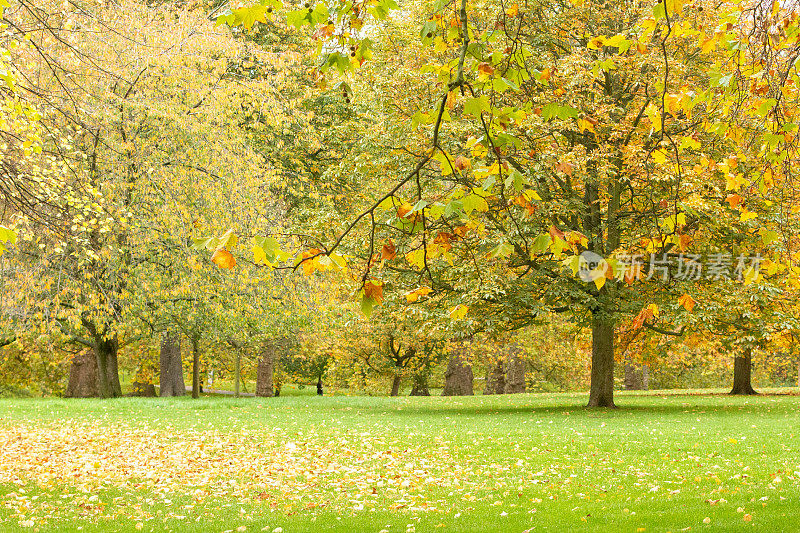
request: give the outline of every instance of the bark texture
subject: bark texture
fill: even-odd
[[[175,331],[168,331],[163,334],[160,349],[160,363],[159,394],[163,397],[183,396],[186,392],[181,353],[180,337]]]
[[[430,396],[428,381],[428,374],[425,372],[416,372],[413,376],[413,382],[412,389],[409,396]]]
[[[613,396],[614,378],[614,324],[602,311],[598,311],[593,314],[592,331],[592,359],[589,407],[615,407]]]
[[[489,372],[487,373],[486,382],[483,394],[488,395],[503,394],[505,389],[505,378],[504,361],[499,358]]]
[[[394,397],[398,396],[402,378],[400,375],[395,375],[393,379],[391,393],[390,395]]]
[[[626,390],[645,390],[644,383],[643,367],[641,367],[632,362],[628,361],[625,365],[624,370],[624,386]]]
[[[140,397],[155,397],[157,396],[154,384],[145,382],[137,381],[132,382],[132,389],[131,396]]]
[[[744,351],[742,355],[734,358],[734,380],[732,389],[730,392],[731,395],[754,395],[758,394],[754,389],[751,382],[752,366],[752,348],[747,347]]]
[[[99,382],[100,396],[104,398],[118,397],[122,396],[121,385],[119,380],[118,363],[118,351],[119,347],[118,340],[115,336],[111,338],[95,338],[94,349],[97,362],[97,367]]]
[[[512,343],[510,351],[506,358],[505,365],[505,385],[504,394],[526,393],[526,362],[522,356],[518,346]]]
[[[201,390],[200,373],[200,355],[199,338],[192,338],[192,398],[196,399],[199,398]]]
[[[258,363],[256,389],[255,395],[261,397],[272,397],[276,395],[273,387],[275,356],[275,347],[271,342],[265,345]]]
[[[451,351],[445,376],[445,385],[442,394],[444,396],[465,396],[474,394],[473,388],[474,378],[471,364],[466,359],[462,351],[464,346],[460,343],[456,343],[456,349]]]
[[[68,384],[64,396],[68,398],[79,398],[100,397],[100,386],[97,365],[97,360],[94,352],[90,350],[75,355],[71,363]]]

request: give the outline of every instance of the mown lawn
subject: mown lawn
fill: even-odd
[[[729,397],[724,395],[619,394],[617,411],[584,410],[585,395],[552,394],[457,398],[314,397],[297,396],[274,399],[245,398],[77,400],[34,399],[0,400],[0,531],[272,531],[415,532],[432,531],[713,531],[800,531],[800,396]]]

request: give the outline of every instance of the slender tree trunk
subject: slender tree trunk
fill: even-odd
[[[160,351],[160,387],[159,394],[163,397],[182,396],[186,394],[186,388],[183,370],[181,352],[180,335],[174,331],[167,331],[163,334]]]
[[[323,385],[322,376],[319,376],[318,379],[316,386],[317,390],[317,395],[322,396],[323,394]]]
[[[751,382],[752,358],[752,347],[745,348],[742,356],[735,357],[734,362],[734,380],[732,389],[730,392],[731,395],[753,395],[758,394],[753,388]]]
[[[236,350],[235,361],[235,385],[234,396],[238,399],[240,396],[240,386],[241,364],[241,354],[239,350]]]
[[[106,398],[119,397],[122,395],[119,377],[117,360],[118,356],[118,341],[116,336],[109,339],[100,338],[96,339],[94,348],[97,364],[100,393],[101,397]]]
[[[592,330],[592,359],[589,407],[615,407],[613,398],[614,378],[614,325],[610,318],[605,315],[601,309],[593,313]]]
[[[268,342],[264,346],[261,356],[258,361],[257,374],[257,378],[255,395],[259,397],[272,397],[275,395],[273,386],[275,353],[274,343]]]
[[[200,361],[199,338],[191,338],[192,346],[192,398],[196,399],[200,397]]]
[[[466,359],[463,342],[453,342],[448,362],[448,366],[445,375],[445,385],[441,396],[465,396],[474,394],[473,386],[474,382],[474,377],[471,365]]]
[[[399,392],[402,379],[400,375],[398,374],[394,376],[392,385],[391,394],[394,397],[399,396]]]

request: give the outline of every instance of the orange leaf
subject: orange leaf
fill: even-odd
[[[220,268],[228,269],[232,269],[236,263],[235,259],[231,253],[224,249],[220,249],[215,251],[211,258],[212,262]]]
[[[573,172],[573,167],[570,163],[566,162],[560,162],[557,166],[556,164],[555,170],[563,173],[569,176],[571,176]]]
[[[688,312],[692,312],[696,302],[689,294],[684,294],[679,298],[678,303],[684,307]]]
[[[738,206],[742,204],[743,199],[740,195],[736,194],[733,194],[728,196],[725,201],[729,203],[731,207],[731,208],[735,209],[739,207]]]
[[[556,239],[565,240],[565,234],[554,226],[550,226],[549,231],[552,240],[555,241]]]
[[[381,252],[381,256],[382,260],[387,261],[394,259],[396,256],[396,246],[390,238],[387,243],[382,246]]]
[[[462,156],[458,156],[455,160],[455,164],[454,165],[457,170],[462,171],[466,169],[471,168],[471,162],[469,159]]]
[[[376,280],[370,280],[365,283],[364,287],[364,291],[365,297],[369,298],[375,302],[380,303],[383,299],[383,282]]]
[[[491,76],[494,72],[495,69],[488,63],[486,62],[481,62],[478,66],[478,71],[479,73],[487,76]]]

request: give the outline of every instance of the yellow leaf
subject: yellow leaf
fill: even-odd
[[[606,281],[606,276],[602,275],[594,277],[593,281],[596,286],[596,287],[599,291],[604,285]]]
[[[266,254],[264,250],[261,246],[256,245],[252,247],[252,251],[254,256],[254,262],[257,264],[267,263]]]
[[[750,211],[749,212],[745,206],[740,214],[740,221],[744,222],[757,218],[757,213]]]
[[[701,38],[699,45],[703,53],[709,53],[715,49],[716,45],[716,40],[713,36],[708,38],[703,39]]]
[[[466,315],[468,311],[468,306],[460,304],[451,309],[449,315],[451,319],[455,320],[459,320],[463,319]]]
[[[417,289],[406,294],[407,303],[413,303],[417,301],[420,297],[428,295],[432,290],[431,288],[427,287],[421,287]]]
[[[589,121],[585,119],[582,118],[577,120],[578,128],[580,132],[582,132],[589,131],[594,132],[594,125]]]

